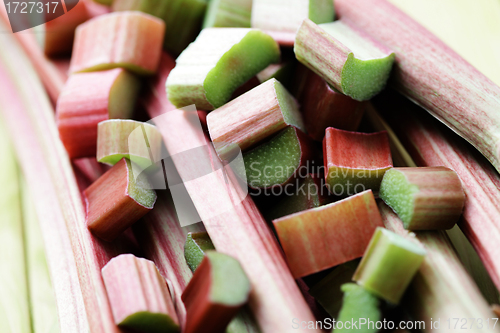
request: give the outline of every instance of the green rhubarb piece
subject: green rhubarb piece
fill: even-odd
[[[342,308],[336,321],[344,323],[353,322],[358,323],[357,333],[374,333],[380,331],[373,325],[368,325],[369,322],[376,323],[382,319],[382,314],[380,308],[380,302],[377,297],[362,287],[353,283],[348,283],[341,286],[342,293],[344,292]],[[344,324],[341,328],[334,329],[333,332],[339,333],[342,332],[350,332],[352,328],[346,328]]]
[[[205,252],[208,250],[216,250],[207,232],[201,232],[193,233],[189,232],[184,247],[184,254],[186,262],[193,273],[198,267],[202,261],[205,256]]]
[[[110,119],[119,118],[131,118],[135,107],[137,98],[141,85],[140,80],[133,74],[123,70],[116,78],[109,92],[108,109]]]
[[[301,147],[295,128],[289,127],[279,133],[269,141],[259,146],[248,152],[243,154],[247,182],[250,187],[255,188],[267,188],[286,183],[295,173],[301,162]]]
[[[398,304],[408,286],[417,272],[426,255],[425,249],[416,243],[413,242],[384,228],[378,227],[373,236],[367,248],[360,264],[353,277],[353,280],[376,295],[394,304]]]
[[[238,261],[232,257],[209,249],[205,254],[210,262],[211,266],[212,285],[211,286],[209,299],[212,303],[221,304],[228,306],[237,306],[246,303],[251,289],[249,279]]]
[[[128,193],[130,197],[143,206],[152,209],[156,200],[156,192],[150,188],[151,186],[145,174],[143,173],[139,174],[136,178],[134,175],[132,163],[130,160],[126,159],[127,166],[129,178],[127,193]]]
[[[97,156],[97,161],[110,165],[114,165],[119,162],[122,158],[127,158],[139,166],[141,170],[145,170],[161,159],[161,155],[162,136],[154,125],[127,119],[123,120],[109,120],[98,123]]]
[[[1,300],[0,313],[0,332],[25,333],[31,332],[31,322],[29,304],[29,296],[24,238],[20,187],[19,180],[20,174],[7,133],[7,129],[2,119],[0,119],[0,153],[2,157],[2,171],[0,175],[0,182],[2,186],[0,193],[0,293]]]
[[[203,28],[216,27],[251,27],[251,18],[252,0],[210,0],[203,24]]]
[[[463,210],[465,197],[459,177],[453,170],[443,167],[433,167],[415,168],[395,168],[388,170],[382,181],[380,191],[380,198],[395,211],[404,224],[405,229],[414,230],[432,230],[451,229],[459,219]]]
[[[125,318],[119,325],[120,327],[132,330],[133,332],[156,333],[175,333],[179,332],[179,325],[169,316],[162,313],[155,313],[147,311],[143,311],[141,312],[137,312]]]
[[[309,294],[314,297],[317,302],[334,318],[337,318],[342,305],[342,293],[341,286],[351,281],[359,262],[357,259],[337,266],[325,277],[316,284],[309,290]]]
[[[280,55],[279,47],[272,37],[258,30],[241,28],[207,28],[202,31],[196,40],[185,49],[176,61],[176,66],[171,72],[166,83],[169,100],[177,107],[184,107],[193,104],[199,109],[212,110],[223,105],[228,101],[235,90],[270,64],[279,61]]]

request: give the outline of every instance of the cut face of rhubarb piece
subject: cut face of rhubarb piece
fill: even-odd
[[[289,125],[295,126],[303,131],[304,127],[297,103],[290,93],[275,78],[265,82],[216,110],[208,114],[207,123],[211,139],[219,156],[223,160],[228,159],[236,147],[244,151]]]
[[[395,57],[393,52],[347,22],[339,21],[318,26],[310,20],[305,19],[297,32],[294,51],[298,60],[323,78],[338,91],[359,101],[368,100],[381,91],[386,85]]]
[[[225,254],[212,251],[207,251],[206,256],[194,274],[192,279],[186,288],[182,296],[187,312],[187,318],[184,332],[189,333],[202,332],[211,333],[222,332],[241,307],[247,302],[251,288],[250,283],[245,273],[237,260]]]
[[[279,47],[270,36],[258,30],[239,28],[208,28],[203,30],[194,42],[184,50],[176,61],[176,66],[171,72],[166,82],[168,98],[175,106],[179,108],[195,104],[197,109],[210,110],[220,107],[228,101],[235,90],[270,64],[279,61],[280,55]]]
[[[269,200],[268,196],[261,199],[266,201],[260,206],[263,216],[269,221],[288,215],[320,206],[332,202],[328,195],[328,191],[324,183],[324,179],[312,174],[308,174],[305,178],[298,178],[290,191],[286,191],[288,187],[285,187],[284,194],[276,200]]]
[[[365,104],[355,100],[335,90],[322,78],[301,64],[298,71],[298,79],[300,83],[297,89],[297,99],[300,105],[307,131],[310,137],[317,141],[322,141],[325,136],[325,130],[329,127],[350,131],[356,131],[364,114]]]
[[[161,20],[150,15],[139,12],[119,12],[102,15],[92,19],[76,28],[75,38],[70,67],[70,73],[96,71],[120,67],[125,68],[138,74],[152,74],[156,72],[159,64],[165,30],[165,23]]]
[[[287,216],[273,221],[274,226],[284,251],[290,269],[295,278],[308,275],[346,262],[362,256],[376,228],[383,225],[373,194],[369,190],[340,201]]]
[[[414,277],[426,255],[425,249],[417,243],[415,243],[389,230],[378,227],[353,277],[357,283],[378,296],[394,304],[398,304],[406,289]]]
[[[353,283],[347,283],[341,286],[342,293],[344,293],[342,307],[336,321],[344,323],[349,322],[363,322],[362,319],[366,322],[378,323],[382,318],[382,313],[380,309],[380,301],[376,296],[361,286]],[[359,327],[361,328],[355,332],[362,333],[375,333],[379,331],[374,324],[370,325],[367,324]],[[340,328],[335,329],[334,332],[347,332],[352,331],[344,326]]]
[[[207,232],[198,232],[196,233],[188,233],[186,241],[184,247],[184,255],[187,263],[193,273],[198,267],[202,261],[205,256],[205,252],[208,250],[216,250]]]
[[[97,158],[98,162],[114,165],[124,157],[129,159],[140,167],[140,170],[145,170],[161,159],[162,136],[154,125],[131,120],[108,120],[98,123]]]
[[[460,179],[454,171],[445,167],[426,167],[424,168],[393,168],[385,173],[380,189],[380,198],[395,211],[404,223],[405,229],[414,230],[434,230],[451,229],[459,219],[463,210],[465,198]]]
[[[309,290],[309,294],[314,297],[319,304],[334,318],[337,318],[342,305],[342,297],[343,291],[341,286],[352,281],[352,277],[355,272],[359,262],[359,260],[353,260],[340,265],[336,267],[325,277],[317,283]]]
[[[392,161],[390,147],[387,132],[369,133],[371,134],[345,131],[332,128],[328,128],[323,143],[324,160],[326,172],[326,181],[329,188],[330,192],[338,196],[347,196],[368,189],[378,191],[381,182],[385,172],[392,167]]]
[[[244,27],[251,28],[251,22],[252,0],[214,0],[209,2],[207,12],[206,12],[203,24],[203,28],[216,27]]]
[[[243,155],[246,178],[249,187],[254,188],[270,188],[285,185],[291,182],[297,174],[301,167],[306,167],[306,162],[312,158],[312,142],[307,136],[295,127],[288,127],[267,142],[247,152]],[[243,170],[236,171],[243,174]]]
[[[112,259],[102,269],[102,275],[115,321],[119,327],[132,330],[136,332],[153,333],[169,333],[180,332],[179,324],[173,301],[165,279],[161,275],[153,262],[149,260],[138,258],[131,254],[123,254]]]
[[[156,198],[156,193],[151,188],[147,180],[142,174],[136,179],[132,171],[132,165],[130,161],[124,158],[120,161],[84,191],[87,213],[87,223],[88,227],[95,235],[104,240],[111,241],[124,231],[153,208]]]
[[[122,69],[116,69],[92,73],[80,73],[71,75],[59,97],[56,109],[56,120],[60,137],[67,151],[70,158],[95,156],[97,143],[98,123],[113,118],[126,118],[130,117],[134,109],[136,99],[140,84],[135,76]]]
[[[252,15],[252,27],[266,31],[284,33],[294,35],[304,19],[309,19],[318,24],[323,23],[332,22],[334,18],[334,10],[333,1],[325,0],[253,0]]]

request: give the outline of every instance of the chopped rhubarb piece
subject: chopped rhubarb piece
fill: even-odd
[[[341,286],[341,289],[344,294],[343,296],[342,307],[337,318],[337,322],[348,323],[350,322],[359,323],[359,329],[355,329],[357,333],[375,333],[381,331],[375,326],[382,320],[382,313],[380,307],[380,300],[372,293],[361,286],[353,283],[347,283]],[[352,328],[347,328],[345,324],[341,327],[335,329],[335,333],[346,332],[350,332]],[[362,324],[364,319],[365,326]]]
[[[156,72],[159,64],[165,30],[165,23],[161,20],[150,15],[139,12],[121,12],[107,14],[94,18],[76,28],[75,39],[70,68],[70,72],[94,71],[122,67],[139,74],[152,74]]]
[[[272,35],[276,34],[277,40],[281,40],[287,44],[287,39],[279,36],[291,36],[291,43],[293,46],[293,37],[304,19],[309,19],[318,24],[323,23],[332,22],[335,16],[333,2],[329,0],[295,0],[291,1],[287,0],[253,0],[252,14],[251,19],[252,27],[260,29],[265,31],[269,31]]]
[[[387,171],[384,176],[380,189],[380,198],[395,211],[404,223],[405,229],[414,230],[434,230],[451,229],[459,219],[463,210],[465,198],[460,179],[454,171],[445,167],[434,167],[418,168],[394,168]]]
[[[283,62],[278,64],[272,64],[257,74],[256,77],[259,82],[262,83],[273,78],[277,80],[285,86],[289,91],[293,86],[294,74],[296,63],[292,61]]]
[[[295,184],[291,184],[290,188],[285,186],[282,194],[274,200],[271,200],[267,195],[260,198],[263,202],[259,207],[267,221],[271,221],[275,219],[309,209],[321,206],[331,202],[328,191],[324,183],[324,178],[311,174],[307,174],[306,177],[296,179]],[[298,173],[301,177],[301,172]]]
[[[392,160],[388,137],[386,132],[370,133],[371,134],[345,131],[332,128],[328,128],[323,143],[324,161],[326,172],[325,176],[330,192],[338,196],[346,196],[354,193],[358,193],[367,189],[378,191],[381,182],[385,172],[392,167]]]
[[[301,107],[307,132],[314,140],[322,141],[325,135],[326,128],[331,127],[344,130],[352,131],[356,131],[364,114],[365,104],[355,100],[335,90],[322,78],[304,66],[300,65],[298,76],[300,83],[297,94],[297,99]]]
[[[87,9],[87,4],[81,0],[77,5],[65,14],[55,19],[48,21],[43,25],[39,26],[41,31],[35,35],[40,43],[42,49],[46,55],[50,57],[55,56],[67,55],[71,53],[73,46],[74,37],[77,26],[83,23],[89,19],[90,15]]]
[[[207,232],[198,232],[196,233],[188,233],[186,241],[184,247],[184,254],[186,262],[190,268],[194,272],[198,267],[202,261],[205,256],[205,252],[208,250],[216,250]]]
[[[336,0],[336,7],[342,19],[348,19],[382,43],[397,51],[394,75],[391,85],[421,106],[472,144],[500,171],[500,91],[500,87],[466,61],[442,41],[410,17],[388,1],[384,0]]]
[[[288,127],[280,132],[274,137],[267,142],[243,154],[244,164],[245,170],[238,170],[241,174],[245,174],[248,185],[252,188],[268,188],[284,186],[297,177],[301,168],[307,168],[307,162],[313,158],[313,150],[312,141],[302,132],[294,127]]]
[[[287,216],[273,221],[278,236],[284,251],[290,269],[296,278],[308,275],[346,262],[362,256],[377,226],[383,226],[381,218],[372,192],[368,190],[340,201]]]
[[[342,293],[341,286],[352,281],[352,277],[355,272],[359,262],[359,260],[353,260],[340,265],[336,267],[326,276],[317,283],[309,290],[309,294],[314,297],[319,304],[334,318],[337,318],[342,305]]]
[[[211,110],[220,107],[228,101],[235,90],[270,64],[279,61],[280,51],[275,41],[268,35],[258,30],[241,28],[208,28],[203,30],[197,38],[176,60],[176,66],[171,72],[166,82],[168,98],[176,107],[184,107],[195,103],[196,109]]]
[[[207,12],[206,12],[203,24],[203,28],[216,27],[251,27],[252,0],[214,0],[209,2]]]
[[[301,116],[299,112],[297,103],[283,85],[274,79],[267,81],[207,115],[207,123],[211,139],[220,158],[224,160],[231,156],[236,147],[244,151],[284,128],[291,125],[303,130],[304,128]]]
[[[350,24],[342,21],[324,24],[319,26],[306,18],[302,24],[296,36],[294,49],[297,59],[324,79],[336,89],[342,93],[359,101],[368,100],[384,88],[389,77],[395,56],[392,51]]]
[[[195,272],[192,279],[181,296],[186,307],[187,313],[187,321],[183,331],[186,333],[195,333],[199,332],[214,333],[222,332],[231,320],[246,303],[248,300],[251,288],[250,283],[245,273],[237,260],[225,254],[212,251],[207,251],[205,257],[198,268]]]
[[[140,167],[141,170],[145,170],[161,159],[162,136],[155,126],[148,123],[144,123],[132,120],[108,120],[98,123],[97,158],[98,162],[114,165],[124,157],[129,159]]]
[[[148,182],[142,174],[135,179],[132,169],[132,165],[130,161],[123,158],[88,188],[84,192],[87,214],[87,223],[88,227],[95,235],[104,240],[111,241],[124,231],[153,208],[156,198],[156,193],[150,189]]]
[[[173,301],[166,282],[152,261],[136,257],[131,254],[124,254],[111,259],[102,269],[102,275],[113,314],[116,324],[121,328],[133,330],[134,332],[155,333],[163,332],[168,333],[180,332],[179,324]]]
[[[394,304],[398,304],[402,296],[418,270],[425,257],[426,253],[425,249],[419,244],[403,237],[389,230],[379,227],[374,234],[352,279],[368,290],[380,297]]]
[[[87,157],[96,155],[98,123],[111,118],[129,118],[134,110],[135,101],[139,88],[139,81],[133,75],[122,69],[116,69],[92,73],[81,73],[72,75],[67,82],[57,102],[56,119],[60,137],[67,151],[70,158]]]

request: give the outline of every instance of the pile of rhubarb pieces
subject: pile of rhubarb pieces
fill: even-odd
[[[476,318],[476,331],[479,318],[493,331],[495,315],[489,305],[497,302],[500,273],[497,250],[500,239],[500,178],[498,173],[500,150],[500,90],[425,29],[384,0],[204,0],[85,0],[61,17],[44,24],[37,42],[32,35],[3,36],[0,62],[0,107],[10,128],[23,128],[27,136],[14,145],[25,177],[34,180],[32,193],[52,276],[67,273],[68,285],[54,285],[61,332],[90,332],[283,333],[306,329],[314,331],[351,331],[344,323],[366,322],[357,332],[395,331],[401,322],[423,321],[422,332],[450,324],[450,318]],[[459,257],[468,250],[485,277],[480,289]],[[488,160],[478,154],[471,146],[401,95],[416,102],[475,146]],[[26,83],[9,68],[24,67]],[[23,137],[23,131],[12,131],[13,142]],[[50,241],[51,233],[57,228],[62,232]],[[53,202],[52,216],[43,208]],[[460,241],[469,248],[455,252]],[[13,116],[6,108],[15,108],[20,117]],[[31,153],[37,156],[37,163],[30,162]]]

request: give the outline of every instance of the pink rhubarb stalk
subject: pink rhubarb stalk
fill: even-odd
[[[233,201],[233,194],[240,191],[231,183],[227,183],[223,175],[218,172],[206,177],[186,183],[186,188],[217,250],[231,255],[239,260],[250,280],[253,291],[250,296],[249,304],[263,333],[284,332],[290,330],[290,318],[308,321],[314,318],[287,266],[275,237],[251,198],[247,196],[243,201]],[[159,103],[166,99],[164,85],[150,86],[152,95],[156,97],[149,103],[148,112],[152,118],[172,114],[165,122],[160,121],[157,125],[164,138],[169,153],[173,155],[197,147],[205,147],[212,161],[217,165],[218,157],[206,136],[191,124],[185,112],[174,111],[166,112],[172,107],[167,103]],[[177,162],[177,170],[182,172],[185,166],[193,167],[193,162],[188,161],[188,165]],[[224,213],[214,215],[214,207],[222,208]],[[166,75],[171,68],[164,66],[165,72],[158,75]],[[168,58],[164,58],[168,63],[173,64]]]
[[[76,31],[70,69],[71,72],[92,71],[119,67],[123,67],[140,74],[151,74],[156,72],[159,63],[165,30],[165,24],[162,20],[150,15],[139,12],[119,12],[99,16],[79,26]]]
[[[149,260],[138,258],[131,254],[124,254],[111,259],[102,270],[102,275],[116,324],[122,328],[131,329],[144,332],[179,332],[179,325],[173,302],[165,278],[161,275],[153,262]]]
[[[372,191],[368,190],[340,201],[283,217],[273,221],[274,226],[285,254],[290,269],[296,278],[305,276],[346,262],[362,256],[376,228],[383,225],[382,223]]]
[[[386,0],[340,0],[335,2],[336,10],[341,19],[350,21],[396,52],[395,67],[390,84],[410,99],[423,107],[472,144],[487,157],[497,170],[500,170],[500,94],[500,88],[461,57],[443,42],[414,20]]]

